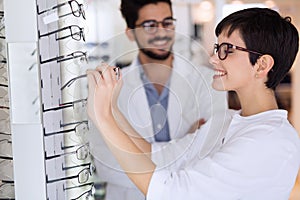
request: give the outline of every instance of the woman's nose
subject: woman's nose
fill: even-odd
[[[217,54],[214,54],[214,53],[210,56],[209,61],[209,63],[213,65],[214,66],[216,66],[219,62],[219,60]]]

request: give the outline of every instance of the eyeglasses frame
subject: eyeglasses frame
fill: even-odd
[[[71,26],[67,26],[60,29],[58,29],[54,31],[49,32],[44,34],[40,34],[39,36],[40,38],[54,34],[55,34],[55,39],[57,40],[61,40],[65,39],[69,37],[72,37],[74,40],[79,41],[81,40],[82,37],[83,41],[85,41],[84,28],[82,28],[77,25],[69,25]],[[57,34],[55,33],[58,33],[69,29],[71,34],[69,35],[68,35],[61,37],[57,37]],[[73,33],[72,31],[72,27],[75,27],[79,29],[79,32]],[[79,35],[79,38],[77,38],[73,35]]]
[[[160,24],[162,24],[163,28],[165,28],[164,23],[167,20],[172,20],[173,24],[173,28],[177,27],[176,26],[176,19],[171,16],[166,18],[161,21],[151,20],[146,20],[139,24],[136,24],[135,27],[142,27],[145,32],[150,34],[154,34],[158,31],[159,25]],[[157,25],[153,27],[149,26],[145,26],[146,23],[150,23],[148,22],[153,22]],[[147,31],[147,28],[155,28],[154,31],[151,32]],[[172,29],[168,29],[166,30],[170,30]]]
[[[214,49],[215,53],[219,54],[218,55],[218,58],[221,60],[225,60],[227,58],[228,54],[228,52],[225,53],[225,57],[223,59],[220,55],[220,51],[219,51],[222,45],[227,45],[228,49],[234,49],[238,50],[243,51],[254,54],[261,56],[264,54],[255,51],[244,48],[239,46],[233,45],[234,44],[223,42],[225,43],[218,44],[214,44]]]

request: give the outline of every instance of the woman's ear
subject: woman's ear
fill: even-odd
[[[268,72],[271,70],[274,65],[274,60],[272,56],[267,54],[266,54],[264,55],[263,55],[259,58],[257,62],[258,66],[256,74],[256,77],[262,77],[267,76]]]
[[[133,32],[134,30],[127,27],[125,33],[126,31],[126,34],[129,40],[131,41],[135,41],[135,36]]]

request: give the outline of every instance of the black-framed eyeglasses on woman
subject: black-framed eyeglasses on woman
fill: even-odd
[[[142,27],[143,29],[146,33],[153,34],[157,32],[160,23],[161,25],[162,23],[162,27],[167,30],[173,30],[175,28],[176,24],[176,19],[172,18],[173,17],[170,17],[166,18],[162,21],[151,20],[147,20],[139,24],[135,25],[135,27]]]
[[[76,17],[80,17],[82,14],[83,19],[86,19],[84,8],[83,4],[81,4],[76,0],[70,0],[64,3],[58,4],[48,9],[41,11],[38,10],[38,15],[54,10],[59,8],[65,5],[68,5],[69,3],[71,10],[71,12],[63,15],[59,16],[59,18],[67,16],[71,14],[72,14]]]
[[[67,26],[44,34],[40,34],[39,37],[41,38],[47,36],[51,36],[49,35],[55,34],[55,39],[58,40],[62,40],[71,37],[75,40],[78,41],[82,40],[85,41],[84,28],[82,28],[77,25],[69,25],[71,26]],[[58,36],[57,32],[58,33],[62,32],[70,30],[69,31],[69,32],[70,33],[59,36]]]
[[[225,60],[227,57],[229,53],[233,53],[232,49],[243,51],[254,54],[261,56],[264,54],[258,52],[241,47],[228,43],[222,43],[220,44],[214,44],[214,47],[215,53],[218,53],[218,58],[221,60]]]

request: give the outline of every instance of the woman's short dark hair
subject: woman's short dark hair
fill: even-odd
[[[133,29],[135,28],[135,24],[139,17],[138,14],[139,10],[146,5],[151,4],[156,4],[160,2],[164,2],[170,5],[170,8],[172,5],[171,0],[122,0],[121,3],[120,9],[123,17],[125,20],[127,24],[127,27]]]
[[[233,31],[238,30],[242,38],[246,45],[246,48],[264,54],[268,54],[272,56],[274,60],[274,67],[269,71],[266,86],[274,90],[276,87],[289,71],[294,61],[298,51],[299,39],[298,31],[292,23],[290,17],[281,17],[279,13],[273,10],[266,8],[249,8],[231,14],[223,19],[217,26],[215,30],[216,36],[219,36],[223,31],[227,31],[227,35],[229,38]],[[249,58],[252,65],[254,65],[259,57],[259,55],[249,53]]]

